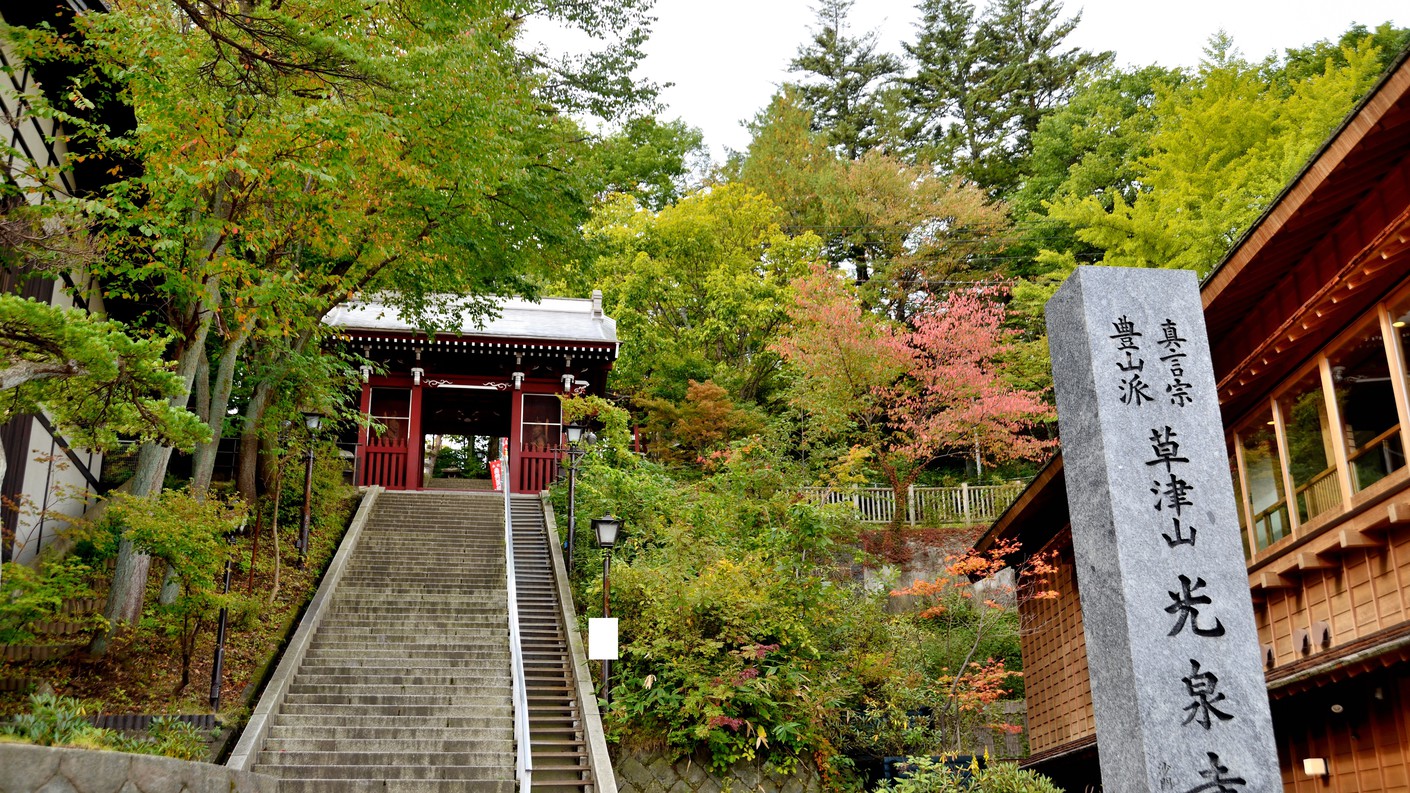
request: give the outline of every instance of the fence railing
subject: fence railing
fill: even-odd
[[[888,524],[899,516],[899,522],[908,525],[978,524],[993,522],[1023,491],[1027,482],[1017,481],[998,485],[975,485],[963,484],[953,487],[908,487],[904,502],[898,505],[895,492],[891,488],[874,486],[841,488],[811,487],[802,489],[803,496],[817,505],[850,504],[856,508],[862,522]]]

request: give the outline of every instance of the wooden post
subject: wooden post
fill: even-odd
[[[354,484],[358,486],[372,484],[365,481],[366,473],[366,450],[369,439],[369,429],[365,423],[358,428],[358,437],[354,462]],[[362,386],[359,409],[364,422],[369,418],[370,414],[370,396],[371,388],[370,383],[364,382]]]
[[[968,483],[964,481],[961,485],[962,510],[964,522],[967,526],[972,523],[971,512],[971,508]]]
[[[917,518],[915,492],[914,484],[909,484],[907,490],[907,524],[913,526],[917,524]]]
[[[523,391],[516,391],[511,393],[511,405],[510,428],[508,441],[509,455],[509,462],[508,471],[501,470],[506,477],[508,492],[513,493],[520,492],[520,471],[523,465],[521,452],[523,448],[522,439]]]
[[[422,436],[422,386],[419,380],[411,386],[406,459],[406,487],[413,490],[420,489],[422,485],[422,477],[424,442]]]

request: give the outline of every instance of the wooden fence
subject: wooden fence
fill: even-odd
[[[1026,486],[1026,482],[1017,481],[998,485],[974,485],[964,484],[954,487],[909,487],[904,504],[899,505],[901,523],[909,525],[978,524],[992,522],[1016,499]],[[849,503],[856,508],[862,521],[867,523],[890,524],[898,514],[895,493],[890,487],[869,487],[843,488],[803,488],[802,493],[809,500],[819,505]]]

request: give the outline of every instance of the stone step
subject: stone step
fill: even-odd
[[[483,737],[467,738],[463,732],[457,731],[457,738],[434,738],[421,735],[394,738],[310,737],[284,738],[270,738],[265,745],[265,752],[295,752],[422,753],[485,753],[514,754],[515,746],[512,736],[501,738]]]
[[[341,665],[330,659],[322,659],[316,664],[307,665],[300,668],[297,679],[303,679],[304,674],[315,677],[373,677],[384,679],[399,677],[450,678],[472,675],[505,673],[510,667],[508,655],[502,657],[481,659],[470,661],[454,661],[436,665],[426,664],[411,665],[395,659],[386,662],[362,661]]]
[[[502,583],[492,587],[481,587],[473,591],[424,593],[418,592],[388,592],[388,582],[378,582],[374,585],[350,584],[344,581],[340,584],[333,602],[334,606],[364,604],[385,608],[419,609],[424,608],[440,609],[461,605],[477,605],[487,603],[494,603],[502,606],[507,605],[507,587]],[[397,584],[401,588],[408,588]]]
[[[465,693],[455,690],[445,690],[422,693],[350,693],[343,691],[332,693],[289,693],[285,699],[286,705],[371,706],[382,707],[452,707],[473,706],[486,708],[511,707],[511,698],[509,689],[465,689]]]
[[[427,641],[381,642],[375,640],[356,639],[334,635],[329,637],[315,636],[309,650],[340,650],[354,652],[362,650],[385,651],[395,648],[399,651],[405,650],[410,659],[420,653],[463,652],[480,645],[507,644],[507,634],[499,633],[468,636],[465,641],[455,641],[429,637]]]
[[[349,649],[328,648],[312,649],[306,654],[306,664],[310,661],[321,664],[342,665],[401,666],[405,668],[427,668],[435,666],[462,666],[472,662],[509,661],[510,655],[507,645],[503,647],[465,647],[454,650],[401,652],[394,648],[383,646],[365,649],[361,652]]]
[[[403,699],[412,704],[435,704],[443,701],[453,703],[462,699],[503,699],[509,702],[506,692],[512,684],[507,674],[500,679],[488,676],[480,679],[470,677],[449,685],[441,684],[399,684],[376,681],[364,681],[352,683],[332,683],[313,681],[291,683],[288,694],[298,698],[293,701],[316,701],[327,697],[336,702],[371,702],[375,698],[379,702],[392,697]]]
[[[514,774],[514,760],[512,754],[506,763],[502,757],[495,766],[485,766],[438,764],[433,766],[403,765],[339,764],[302,765],[261,763],[253,770],[283,779],[371,780],[479,780],[492,781],[509,780],[511,785]],[[280,792],[290,790],[281,783]]]
[[[509,620],[501,618],[484,617],[464,620],[452,625],[424,625],[411,621],[396,625],[385,625],[380,628],[364,625],[346,625],[339,622],[323,622],[313,641],[336,642],[371,642],[387,645],[403,642],[415,645],[426,643],[456,643],[490,641],[509,634]]]
[[[296,687],[302,684],[316,684],[320,686],[363,686],[368,683],[377,686],[432,686],[453,687],[462,684],[485,684],[491,680],[498,684],[511,684],[508,669],[485,667],[485,669],[448,669],[442,674],[407,673],[406,669],[389,669],[383,672],[373,669],[363,669],[350,674],[334,674],[312,670],[301,670],[293,683]]]
[[[516,793],[518,786],[513,780],[360,780],[338,779],[296,779],[285,777],[279,784],[280,793]]]
[[[451,753],[426,750],[393,751],[268,751],[261,753],[260,762],[265,765],[297,766],[390,766],[399,764],[405,767],[423,766],[432,768],[448,766],[473,767],[496,769],[504,767],[506,756],[510,769],[514,767],[514,756],[512,748],[506,753],[493,744],[481,749]]]
[[[285,702],[281,709],[281,715],[298,716],[311,716],[336,715],[344,719],[375,716],[384,720],[395,718],[397,723],[406,716],[467,718],[489,715],[493,712],[510,718],[509,696],[505,695],[496,703],[439,705],[421,704],[385,704],[309,702]]]
[[[420,735],[432,739],[446,740],[467,734],[486,735],[505,730],[512,736],[513,720],[509,713],[495,715],[489,714],[464,717],[406,715],[391,722],[380,716],[359,716],[344,714],[326,714],[304,715],[280,714],[270,729],[270,736],[278,738],[306,737],[401,738],[410,735]]]

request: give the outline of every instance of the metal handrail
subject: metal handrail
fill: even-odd
[[[511,508],[508,442],[501,437],[500,446],[501,485],[503,489],[509,634],[511,651],[514,722],[514,729],[516,748],[516,777],[519,781],[521,792],[526,793],[532,789],[532,762],[530,748],[527,695],[519,622]]]

